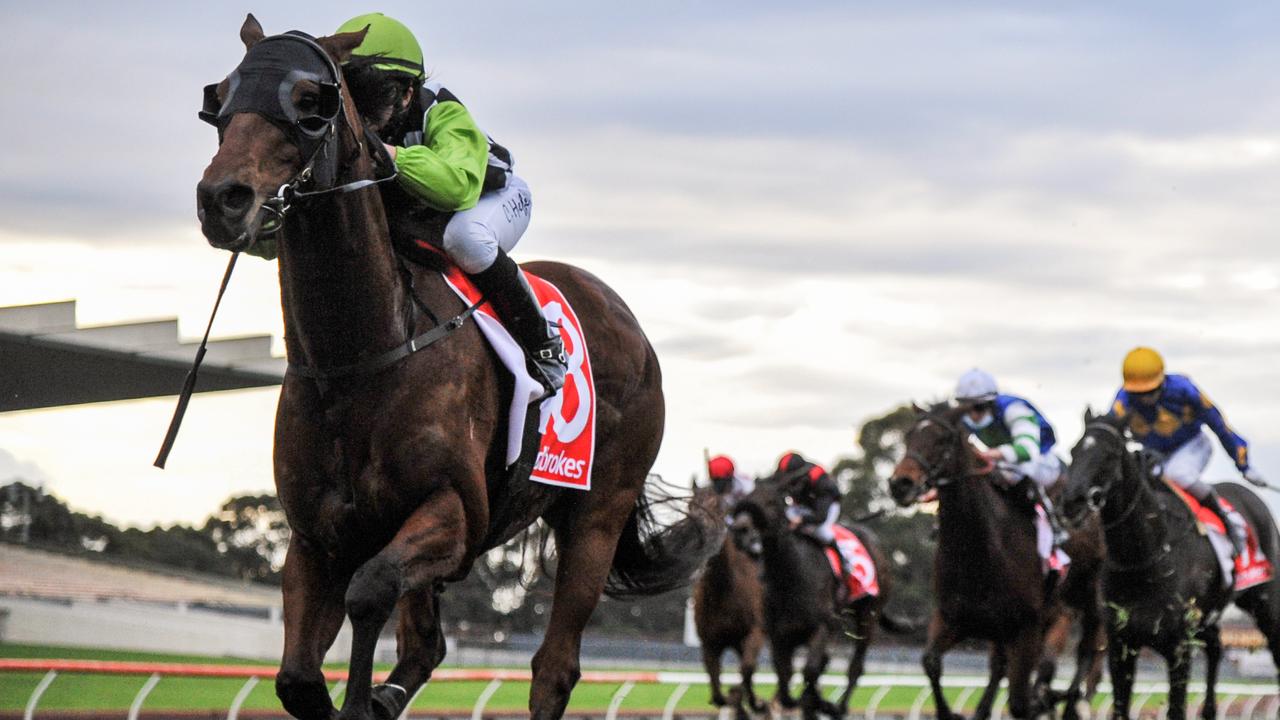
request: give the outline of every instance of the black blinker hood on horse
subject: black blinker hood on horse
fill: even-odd
[[[252,47],[237,68],[227,77],[228,87],[225,100],[218,101],[216,83],[204,87],[204,105],[198,117],[219,129],[219,142],[233,114],[245,112],[260,114],[282,130],[305,158],[311,158],[324,143],[341,108],[340,76],[332,60],[310,35],[297,31],[266,38]],[[309,80],[319,85],[318,101],[313,112],[301,112],[295,107],[292,95],[298,81]]]

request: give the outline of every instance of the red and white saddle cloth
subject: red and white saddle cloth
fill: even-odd
[[[850,602],[866,596],[878,596],[880,591],[875,564],[865,546],[851,530],[838,524],[833,526],[836,541],[841,553],[848,561],[851,571],[845,578]],[[829,547],[825,550],[833,572],[838,579],[842,575],[841,562],[834,549]]]
[[[568,365],[564,388],[540,403],[542,440],[530,479],[546,484],[583,490],[590,490],[595,441],[596,396],[588,350],[581,323],[563,294],[554,285],[530,273],[524,273],[548,320],[559,325]],[[474,318],[479,328],[514,379],[514,389],[510,407],[506,463],[508,467],[519,460],[528,406],[541,391],[541,385],[530,376],[523,351],[497,319],[491,307],[487,303],[476,310]],[[458,267],[451,267],[444,277],[450,286],[467,304],[473,304],[481,298],[481,293]]]
[[[1057,571],[1060,582],[1064,579],[1070,564],[1070,558],[1062,548],[1054,546],[1052,526],[1049,521],[1047,512],[1041,503],[1036,503],[1035,508],[1036,514],[1037,548],[1042,560],[1042,571],[1047,574],[1049,570]]]
[[[1183,489],[1171,483],[1166,483],[1174,493],[1186,503],[1193,513],[1203,534],[1207,535],[1218,556],[1225,577],[1230,577],[1234,569],[1234,590],[1241,591],[1271,580],[1275,573],[1274,566],[1261,550],[1255,530],[1245,519],[1246,537],[1245,551],[1235,559],[1233,568],[1231,556],[1233,549],[1222,522],[1216,513],[1206,508]],[[1233,506],[1220,494],[1217,499],[1228,513],[1236,512]]]

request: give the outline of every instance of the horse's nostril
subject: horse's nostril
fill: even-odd
[[[246,185],[238,183],[228,183],[217,190],[216,197],[216,202],[226,214],[236,216],[243,215],[250,207],[254,198],[254,190]]]

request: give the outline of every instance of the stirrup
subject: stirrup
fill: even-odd
[[[539,347],[529,349],[527,353],[529,361],[528,365],[531,373],[543,388],[543,394],[532,401],[537,402],[554,395],[564,386],[567,369],[567,359],[565,355],[563,342],[557,334],[547,338]]]

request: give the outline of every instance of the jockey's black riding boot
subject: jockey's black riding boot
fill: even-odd
[[[1207,495],[1200,499],[1201,504],[1212,511],[1222,522],[1233,549],[1233,556],[1237,557],[1244,552],[1245,538],[1241,537],[1241,531],[1233,522],[1228,513],[1221,504],[1216,491],[1210,489]]]
[[[525,352],[531,375],[542,384],[546,395],[554,394],[563,385],[567,367],[563,343],[557,329],[548,323],[536,298],[516,263],[503,251],[499,249],[496,260],[489,268],[470,276],[512,336]]]

